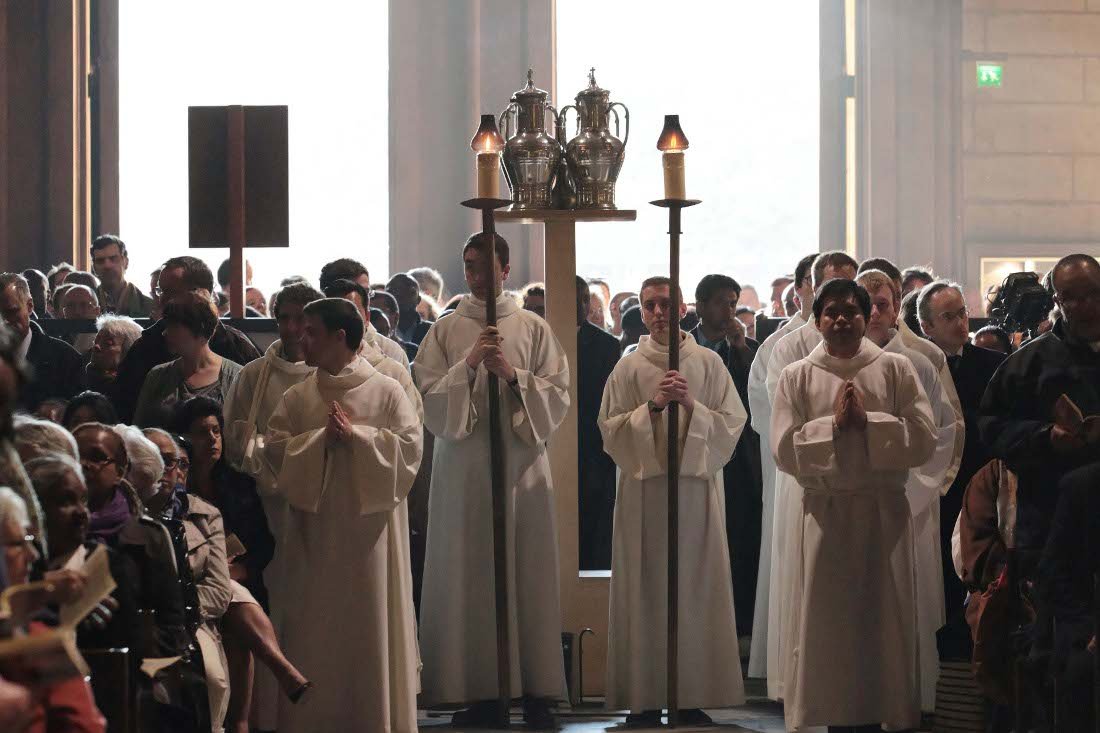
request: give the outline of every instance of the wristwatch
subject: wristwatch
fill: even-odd
[[[658,404],[652,399],[647,402],[647,406],[650,413],[655,413],[655,414],[663,412],[665,407],[656,405]]]

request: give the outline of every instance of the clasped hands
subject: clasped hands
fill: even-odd
[[[351,435],[353,431],[353,427],[351,422],[347,415],[338,402],[334,401],[331,404],[325,429],[325,433],[326,441],[332,444],[347,440]]]
[[[834,415],[833,422],[838,430],[865,430],[867,423],[867,416],[862,395],[853,381],[846,381],[839,389],[834,401]]]
[[[516,377],[516,370],[505,358],[501,347],[502,339],[498,328],[490,326],[485,328],[480,335],[477,341],[466,358],[466,364],[471,370],[476,370],[479,365],[484,363],[487,370],[508,382],[513,382]]]
[[[652,400],[658,409],[663,409],[672,402],[679,403],[689,410],[694,408],[694,400],[689,391],[687,380],[680,372],[673,370],[668,370],[658,385]]]

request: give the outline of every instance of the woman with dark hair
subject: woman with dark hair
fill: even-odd
[[[179,357],[173,361],[154,367],[146,376],[139,395],[134,415],[134,423],[141,427],[167,427],[177,404],[197,396],[209,397],[220,406],[242,367],[238,364],[216,354],[208,344],[218,324],[218,317],[208,296],[195,292],[187,292],[164,304],[162,318],[165,342],[169,350]]]
[[[287,695],[296,702],[309,687],[308,681],[284,656],[266,612],[267,591],[261,574],[273,557],[275,544],[253,478],[232,468],[224,458],[223,443],[224,421],[221,404],[211,398],[199,396],[190,399],[178,406],[175,428],[190,445],[190,469],[186,477],[187,492],[204,500],[219,510],[223,517],[233,595],[223,623],[224,641],[229,670],[231,695],[226,723],[227,730],[247,731],[253,684],[253,654],[270,669]]]
[[[84,423],[95,422],[111,425],[118,423],[118,418],[114,407],[110,400],[103,394],[99,392],[88,390],[79,394],[67,403],[61,416],[61,425],[69,431]]]

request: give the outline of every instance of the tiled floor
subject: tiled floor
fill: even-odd
[[[708,711],[716,723],[717,727],[697,728],[682,727],[677,729],[685,732],[713,730],[760,733],[784,733],[781,705],[768,701],[754,699],[741,708]],[[594,706],[575,711],[567,711],[559,713],[560,730],[566,733],[594,733],[606,731],[641,731],[646,729],[626,728],[622,726],[624,719],[623,715],[613,715]],[[450,714],[421,712],[420,729],[431,731],[460,731],[449,727]],[[522,714],[518,708],[513,711],[512,730],[523,730]]]

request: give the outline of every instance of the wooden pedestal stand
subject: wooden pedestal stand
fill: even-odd
[[[677,727],[679,721],[678,690],[678,506],[680,464],[679,439],[679,404],[671,401],[667,408],[667,473],[668,483],[667,534],[667,689],[668,727]],[[679,370],[680,335],[679,318],[680,304],[680,222],[682,208],[700,204],[699,200],[664,199],[651,202],[655,206],[667,208],[669,212],[670,260],[670,276],[669,363],[668,370]]]
[[[564,630],[579,630],[590,626],[594,632],[585,645],[585,679],[598,681],[601,691],[605,673],[609,593],[609,574],[597,572],[581,574],[579,568],[578,459],[577,405],[576,228],[578,223],[628,222],[637,220],[636,210],[507,210],[496,213],[497,221],[543,225],[544,232],[544,258],[547,320],[566,354],[570,370],[570,408],[548,446],[558,523],[559,577]],[[587,694],[598,694],[599,690],[590,690]]]

